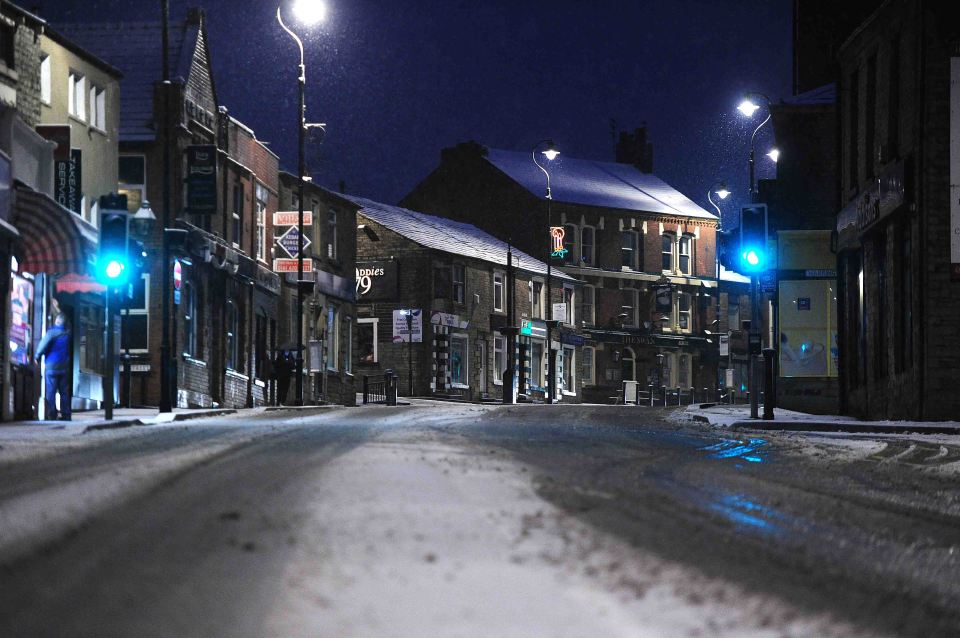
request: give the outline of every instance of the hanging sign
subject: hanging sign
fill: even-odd
[[[276,242],[290,257],[294,258],[298,256],[299,252],[297,245],[301,243],[304,249],[308,248],[312,243],[308,237],[304,235],[302,242],[297,242],[301,236],[297,226],[293,226],[277,239]]]
[[[278,258],[273,260],[273,271],[280,273],[294,273],[298,272],[298,259],[294,258]],[[312,258],[303,258],[303,270],[304,274],[312,272],[313,269]]]
[[[279,211],[273,213],[273,226],[299,226],[299,211]],[[312,214],[312,210],[305,210],[303,213],[303,225],[308,226],[313,224]]]
[[[381,261],[358,262],[356,268],[356,295],[358,301],[391,300],[396,298],[397,292],[398,272],[397,263],[392,260],[383,260]]]
[[[562,258],[569,252],[564,246],[565,230],[562,226],[557,227],[551,227],[550,230],[552,242],[552,251],[551,256]]]

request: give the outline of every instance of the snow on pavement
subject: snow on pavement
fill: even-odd
[[[286,565],[266,627],[271,636],[457,636],[461,637],[596,636],[854,636],[857,631],[824,615],[808,616],[778,599],[755,594],[637,550],[574,519],[537,496],[528,470],[488,450],[415,427],[400,427],[337,458],[310,477],[306,499],[307,519]]]

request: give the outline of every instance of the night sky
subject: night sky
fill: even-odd
[[[612,119],[624,131],[646,123],[654,146],[654,173],[706,208],[706,190],[720,178],[746,202],[748,141],[752,126],[734,110],[744,90],[762,91],[776,101],[791,94],[791,0],[584,2],[528,0],[433,0],[328,0],[328,21],[309,32],[300,27],[307,51],[307,120],[329,124],[325,139],[307,150],[309,168],[319,183],[335,188],[342,179],[349,192],[394,204],[438,165],[440,149],[470,139],[504,149],[527,150],[540,140],[551,136],[568,156],[613,161]],[[275,21],[276,2],[259,0],[172,0],[171,21],[183,19],[188,6],[204,6],[219,100],[277,153],[288,170],[296,167],[296,46]],[[160,21],[160,0],[37,0],[25,4],[53,24],[86,21]],[[773,164],[761,155],[773,142],[761,136],[758,146],[758,176],[773,177]],[[731,197],[723,206],[732,211],[739,202]]]

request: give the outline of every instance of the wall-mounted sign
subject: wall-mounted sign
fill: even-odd
[[[70,160],[67,164],[66,193],[66,202],[65,206],[78,215],[83,215],[82,206],[82,151],[79,149],[70,149]]]
[[[460,318],[458,315],[437,311],[431,311],[430,324],[452,327],[460,329],[465,329],[469,327],[469,322]]]
[[[393,311],[393,335],[392,339],[393,343],[422,343],[422,313],[421,309],[398,309]]]
[[[397,294],[398,272],[397,262],[391,260],[357,262],[356,273],[356,291],[357,301],[361,303],[369,301],[387,301],[396,299]]]
[[[273,226],[299,226],[299,211],[279,211],[274,213],[273,214]],[[312,214],[312,210],[305,210],[303,213],[304,217],[303,226],[308,226],[313,224]]]
[[[564,227],[560,226],[558,227],[551,227],[550,231],[552,243],[552,251],[551,256],[562,258],[569,252],[564,245],[565,232]]]
[[[212,145],[191,145],[186,148],[187,166],[186,188],[187,192],[187,212],[200,215],[214,214],[217,210],[217,148]]]
[[[305,234],[301,241],[297,242],[301,237],[297,226],[291,226],[286,232],[276,239],[276,243],[292,258],[299,256],[298,243],[301,244],[304,250],[310,246],[312,242]]]
[[[546,338],[546,324],[542,321],[538,321],[530,319],[522,319],[521,324],[520,335],[538,338]]]
[[[552,303],[552,319],[556,321],[565,321],[567,314],[567,304],[564,302],[560,303]]]
[[[729,335],[719,335],[719,356],[729,356]]]
[[[280,273],[294,273],[298,272],[298,259],[294,258],[278,258],[273,260],[273,271]],[[313,270],[312,258],[303,258],[303,272],[307,273]]]
[[[53,155],[54,163],[54,198],[60,205],[73,210],[69,189],[69,181],[71,170],[71,127],[67,125],[38,125],[35,130],[43,138],[56,144]]]

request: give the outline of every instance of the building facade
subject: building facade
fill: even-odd
[[[637,164],[598,162],[561,156],[547,166],[552,181],[552,202],[545,200],[546,180],[528,153],[494,150],[471,141],[442,151],[440,166],[417,186],[401,203],[417,209],[471,223],[543,261],[552,257],[551,228],[563,229],[563,257],[553,258],[555,267],[584,283],[571,300],[555,287],[552,303],[568,303],[577,312],[573,322],[585,335],[582,378],[584,400],[595,403],[622,400],[622,381],[637,381],[638,385],[715,391],[718,387],[718,349],[708,333],[716,320],[717,292],[715,249],[717,218],[650,173],[642,172],[653,163],[646,143],[637,145],[635,135],[620,141],[642,150]],[[631,158],[638,154],[625,152],[620,155]]]
[[[841,208],[837,217],[840,378],[841,410],[859,417],[887,419],[953,419],[960,408],[960,398],[954,390],[960,365],[960,334],[957,319],[960,314],[960,252],[955,241],[960,221],[957,193],[950,190],[957,182],[959,155],[950,153],[960,139],[960,123],[955,105],[960,98],[960,31],[946,4],[916,0],[888,0],[853,33],[840,50],[839,110],[841,137]]]
[[[355,301],[356,241],[357,223],[354,205],[341,200],[308,181],[304,186],[304,211],[312,223],[305,225],[305,234],[309,243],[305,251],[305,280],[303,307],[304,311],[302,343],[306,346],[304,388],[305,401],[354,405],[356,398],[356,356],[355,351],[357,320]],[[280,172],[280,188],[281,224],[276,224],[273,231],[275,239],[271,249],[276,271],[284,270],[281,303],[285,310],[281,316],[285,318],[280,335],[281,343],[298,343],[296,336],[297,301],[296,296],[296,236],[299,210],[298,190],[299,184],[295,174]]]
[[[508,245],[473,226],[352,196],[341,196],[356,207],[359,230],[357,234],[357,370],[360,375],[380,375],[388,368],[398,375],[400,395],[433,396],[472,401],[503,400],[505,383],[509,393],[511,377],[520,400],[543,402],[547,399],[549,360],[547,333],[546,264],[512,248],[514,268],[507,268]],[[581,402],[584,338],[575,324],[571,305],[552,331],[556,361],[555,402]],[[569,299],[577,294],[579,283],[559,270],[553,271],[552,286]],[[515,335],[506,330],[513,324],[520,328]]]

